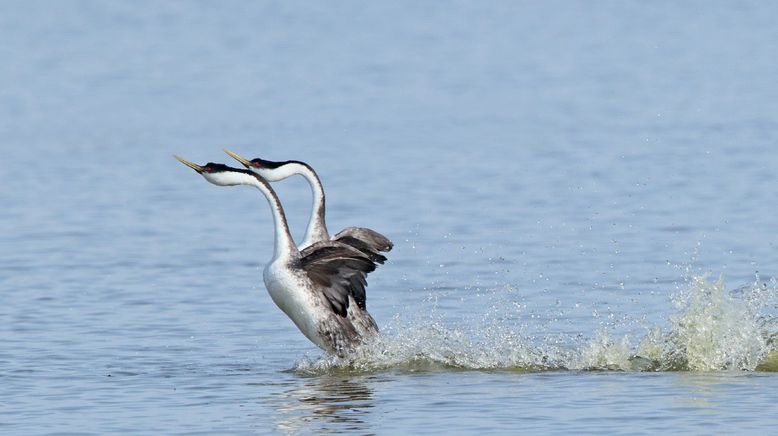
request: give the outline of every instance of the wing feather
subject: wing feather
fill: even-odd
[[[366,275],[376,269],[376,263],[363,253],[349,245],[335,241],[324,241],[312,245],[302,251],[300,262],[301,267],[322,292],[330,304],[334,312],[346,317],[349,304],[349,296],[352,296],[360,308],[364,309],[366,305]]]
[[[358,227],[349,227],[336,234],[333,238],[334,241],[340,242],[351,246],[362,252],[366,255],[374,262],[382,264],[388,259],[379,253],[390,251],[393,247],[393,243],[387,238],[374,230]]]

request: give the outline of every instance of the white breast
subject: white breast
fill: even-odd
[[[274,261],[267,265],[264,271],[264,283],[273,301],[295,324],[306,337],[323,349],[331,348],[317,333],[317,328],[321,320],[328,315],[320,302],[309,289],[310,283],[307,277],[302,276],[289,269],[283,261]]]

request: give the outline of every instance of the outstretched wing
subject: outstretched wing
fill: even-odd
[[[365,254],[374,262],[382,264],[388,259],[384,256],[379,252],[388,252],[393,248],[393,244],[389,239],[377,232],[367,228],[355,227],[348,227],[335,235],[332,239],[339,242],[350,245]]]
[[[376,266],[375,262],[358,250],[348,245],[335,241],[322,241],[305,248],[301,253],[300,265],[312,281],[323,293],[331,305],[334,312],[344,317],[347,316],[350,294],[361,308],[366,309],[366,295],[365,291],[367,274],[375,270]]]

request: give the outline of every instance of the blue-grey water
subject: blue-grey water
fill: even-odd
[[[5,434],[400,433],[767,433],[778,424],[777,400],[778,196],[778,6],[770,2],[208,2],[3,1],[0,5],[0,195],[0,432]],[[396,242],[389,261],[369,276],[368,307],[385,332],[383,338],[347,362],[325,357],[273,304],[262,285],[261,270],[272,255],[272,221],[267,205],[255,189],[214,187],[172,158],[173,152],[198,163],[231,161],[223,146],[249,158],[306,160],[325,182],[330,230],[356,225],[377,229]],[[310,205],[310,190],[299,176],[276,184],[296,237],[302,236]]]

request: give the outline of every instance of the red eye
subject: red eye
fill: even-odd
[[[259,168],[260,167],[260,163],[257,161],[253,162],[252,161],[252,166],[256,168]]]
[[[204,168],[204,171],[208,173],[211,173],[212,172],[212,168],[209,166],[208,166]]]

